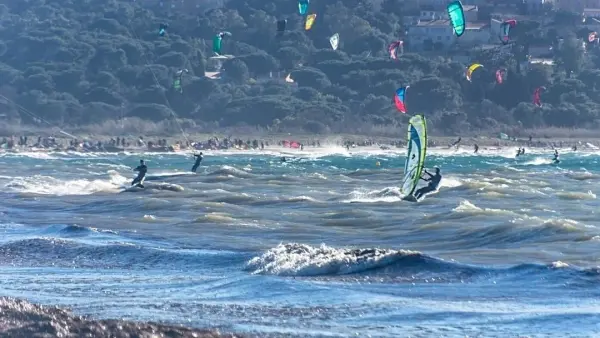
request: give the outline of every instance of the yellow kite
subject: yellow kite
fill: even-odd
[[[305,24],[305,30],[310,30],[312,27],[317,16],[317,14],[311,14],[307,16]]]

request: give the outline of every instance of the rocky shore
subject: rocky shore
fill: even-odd
[[[223,334],[216,330],[207,330],[188,328],[180,326],[166,325],[154,323],[143,323],[121,320],[97,320],[75,315],[68,311],[57,307],[36,305],[24,300],[5,297],[0,297],[0,337],[13,338],[49,338],[53,337],[72,338],[90,337],[99,338],[131,338],[135,337],[144,338],[166,337],[179,338],[223,338],[246,337],[235,334]]]

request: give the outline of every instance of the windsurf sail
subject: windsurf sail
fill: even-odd
[[[401,189],[401,193],[405,196],[412,195],[421,177],[424,166],[427,145],[426,122],[425,118],[420,115],[414,115],[409,121],[408,130],[407,155]]]

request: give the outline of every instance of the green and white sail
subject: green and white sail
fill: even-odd
[[[426,122],[425,118],[420,115],[415,115],[409,120],[408,131],[407,154],[401,188],[401,193],[405,196],[412,195],[419,181],[423,171],[426,154],[427,143]]]

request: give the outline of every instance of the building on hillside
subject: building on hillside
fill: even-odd
[[[453,30],[448,20],[434,20],[432,21],[421,21],[409,28],[407,34],[408,49],[412,51],[439,51],[446,50],[452,47],[459,46],[467,48],[486,43],[490,40],[489,24],[476,22],[470,23],[467,21],[466,33],[459,38],[454,35]]]
[[[500,37],[501,35],[501,27],[502,23],[506,20],[500,20],[493,18],[490,21],[490,36],[493,37],[498,37],[497,43],[501,43]]]
[[[421,10],[419,19],[407,28],[407,39],[408,49],[415,51],[438,51],[445,50],[458,43],[469,45],[483,43],[489,41],[489,30],[485,29],[486,24],[477,23],[478,10],[477,6],[463,5],[463,8],[467,25],[465,34],[459,39],[455,37],[453,30],[449,22],[446,10]]]
[[[430,21],[420,21],[408,28],[406,39],[408,44],[408,49],[411,51],[428,51],[437,50],[439,51],[447,49],[454,43],[455,38],[452,27],[450,25],[448,20],[434,20]]]
[[[146,7],[154,8],[158,8],[164,10],[176,12],[185,11],[192,13],[199,12],[203,12],[209,9],[213,8],[217,8],[222,7],[223,1],[219,0],[134,0]]]
[[[593,18],[587,18],[585,22],[587,28],[591,31],[599,32],[600,30],[600,19],[591,17]]]
[[[485,22],[474,22],[472,23],[467,23],[466,30],[464,35],[457,39],[457,44],[460,46],[471,47],[480,45],[491,41],[490,28],[490,24]]]
[[[419,20],[424,21],[428,21],[443,20],[448,19],[448,14],[446,10],[445,5],[442,7],[435,7],[439,10],[426,10],[424,9],[420,11],[420,15]],[[469,5],[463,5],[463,9],[466,22],[474,22],[478,20],[478,7]],[[447,3],[450,1],[446,1],[446,5]]]
[[[600,0],[555,0],[555,7],[558,9],[579,13],[583,13],[585,8],[600,8]]]
[[[531,58],[536,59],[543,59],[552,58],[554,54],[552,47],[552,46],[546,44],[544,45],[529,46],[527,52],[527,53]]]
[[[453,1],[454,0],[420,0],[419,4],[420,4],[421,7],[431,7],[440,9],[440,10],[446,7],[449,3]],[[460,0],[464,7],[469,6],[476,6],[485,4],[491,2],[493,2],[493,0]]]
[[[586,20],[590,18],[600,18],[600,7],[598,8],[584,8],[583,13],[583,15]]]
[[[526,5],[527,11],[528,14],[532,14],[541,13],[544,9],[547,6],[551,6],[554,4],[554,0],[523,0],[524,4]]]

